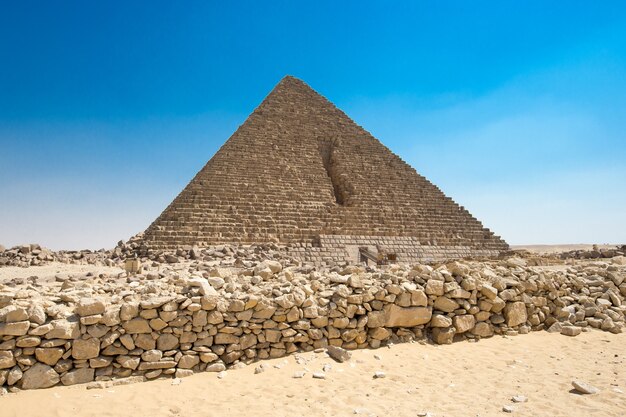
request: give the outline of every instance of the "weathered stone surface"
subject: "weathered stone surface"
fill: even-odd
[[[9,351],[0,351],[0,369],[3,369],[12,368],[16,363],[13,352]]]
[[[31,389],[49,388],[59,383],[60,379],[59,375],[54,369],[47,365],[39,363],[37,363],[24,372],[21,382],[21,388],[26,390]]]
[[[78,321],[61,319],[59,320],[55,320],[50,323],[53,329],[46,333],[45,336],[48,339],[77,339],[80,335],[80,324]]]
[[[455,301],[449,298],[444,296],[441,296],[436,299],[434,304],[433,307],[437,310],[439,310],[445,312],[452,312],[457,309],[459,308],[459,304]]]
[[[96,315],[105,313],[105,306],[104,302],[100,299],[94,298],[81,298],[76,306],[75,313],[82,317]]]
[[[432,339],[435,343],[440,344],[451,344],[453,340],[455,332],[453,327],[448,328],[433,328],[431,333]]]
[[[179,342],[177,337],[171,334],[161,334],[157,340],[157,349],[164,351],[173,349],[178,346]]]
[[[433,315],[430,323],[430,327],[438,327],[445,328],[449,327],[453,325],[453,323],[452,319],[443,315],[439,314],[434,314],[436,315]]]
[[[78,360],[95,358],[99,355],[100,351],[100,343],[98,339],[92,338],[87,340],[83,339],[78,339],[73,341],[72,348],[72,357]]]
[[[514,302],[512,303],[508,303],[504,309],[504,314],[507,321],[507,325],[511,327],[517,326],[523,324],[527,321],[527,313],[525,305],[523,302]]]
[[[0,336],[21,336],[27,334],[30,326],[30,321],[18,321],[20,322],[0,323]]]
[[[35,355],[38,361],[48,365],[52,366],[56,365],[63,355],[65,349],[61,348],[36,348],[35,351]]]
[[[582,332],[582,328],[573,326],[564,326],[563,328],[562,326],[561,334],[569,336],[577,336]]]
[[[582,394],[595,394],[599,392],[600,390],[592,385],[580,380],[574,380],[573,382],[572,380],[572,385],[576,391]]]
[[[347,361],[351,358],[351,353],[346,350],[336,346],[329,346],[328,345],[327,350],[328,355],[336,361],[341,363]]]
[[[455,316],[453,320],[454,326],[456,329],[456,333],[463,333],[473,329],[475,324],[475,319],[473,315],[465,314],[467,315],[463,315]]]
[[[95,370],[88,368],[80,368],[69,372],[64,375],[61,379],[62,384],[67,385],[84,384],[90,382],[94,380]]]
[[[126,331],[129,335],[130,334],[151,333],[152,330],[147,320],[142,318],[135,318],[131,320],[123,323],[122,322],[122,326]]]
[[[428,307],[411,307],[405,308],[399,307],[394,304],[388,306],[385,312],[387,317],[386,326],[389,327],[413,327],[418,325],[427,323],[430,321],[432,314],[432,308]]]

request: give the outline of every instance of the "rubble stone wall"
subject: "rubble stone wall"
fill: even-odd
[[[394,265],[377,271],[351,265],[340,271],[320,271],[285,268],[277,261],[263,261],[244,277],[251,283],[267,284],[268,292],[228,292],[229,284],[219,277],[219,269],[207,279],[199,277],[188,279],[179,294],[163,296],[143,294],[140,300],[134,299],[132,286],[109,298],[95,294],[72,301],[69,297],[59,297],[40,302],[25,299],[22,292],[0,294],[0,387],[25,389],[46,388],[60,383],[67,385],[135,376],[148,380],[163,375],[186,376],[193,372],[220,371],[233,364],[283,356],[300,350],[306,351],[331,345],[347,349],[376,348],[387,343],[429,337],[436,343],[450,343],[454,340],[484,338],[499,334],[514,335],[535,330],[557,331],[573,337],[588,327],[617,333],[622,331],[625,317],[626,273],[622,258],[614,263],[597,262],[560,271],[539,271],[525,266],[524,260],[515,258],[493,264],[456,262],[434,268],[426,265]],[[62,314],[61,303],[70,308],[67,315]]]

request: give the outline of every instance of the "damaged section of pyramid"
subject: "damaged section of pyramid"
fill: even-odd
[[[487,229],[467,211],[454,202],[335,106],[303,82],[293,77],[285,77],[186,187],[144,233],[144,241],[150,249],[171,249],[191,245],[203,246],[222,243],[278,242],[311,249],[304,252],[314,261],[324,257],[340,259],[354,247],[365,246],[390,248],[408,260],[426,256],[453,257],[476,255],[492,255],[509,248],[506,243]]]

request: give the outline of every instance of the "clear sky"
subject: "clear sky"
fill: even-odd
[[[622,1],[292,1],[210,1],[4,2],[0,7],[0,242],[6,246],[34,241],[55,249],[108,248],[146,228],[283,76],[289,73],[309,83],[509,243],[626,243],[626,2]]]

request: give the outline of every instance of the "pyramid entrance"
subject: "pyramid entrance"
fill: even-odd
[[[359,247],[375,254],[393,253],[399,261],[456,258],[474,256],[493,256],[508,248],[507,243],[487,229],[465,209],[458,205],[339,109],[300,80],[287,76],[281,80],[264,100],[145,232],[143,239],[146,246],[152,249],[175,249],[183,246],[273,242],[283,244],[296,258],[319,263],[345,261],[359,262],[361,256]]]

